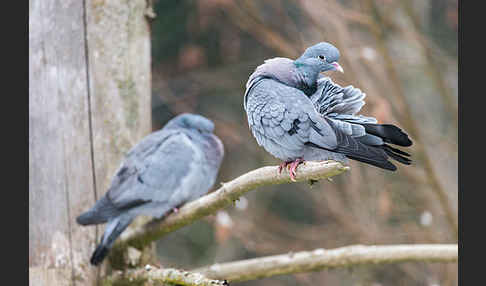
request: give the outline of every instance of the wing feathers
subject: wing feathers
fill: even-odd
[[[366,123],[368,124],[362,124],[365,128],[366,132],[380,137],[386,142],[401,146],[407,147],[412,145],[412,141],[409,139],[408,135],[399,128],[393,125],[389,124],[372,124]]]
[[[396,166],[391,163],[388,159],[388,156],[386,152],[380,148],[366,145],[360,142],[351,136],[346,134],[337,128],[331,120],[327,119],[326,120],[334,131],[336,135],[337,141],[337,147],[331,151],[337,152],[346,155],[346,157],[373,165],[382,168],[393,171],[396,170]]]

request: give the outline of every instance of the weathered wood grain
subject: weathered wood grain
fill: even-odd
[[[151,85],[150,32],[149,25],[144,15],[147,4],[145,0],[127,0],[123,1],[115,0],[89,0],[87,4],[88,47],[90,76],[93,137],[97,189],[99,195],[104,194],[125,153],[151,130],[151,108],[150,103]]]
[[[84,45],[83,1],[70,1],[31,1],[29,13],[29,197],[29,267],[37,267],[29,272],[31,285],[70,285],[77,279],[92,283],[96,278],[96,273],[86,265],[95,236],[95,229],[82,229],[76,226],[74,218],[80,208],[93,203],[95,196],[91,168],[88,103],[87,94],[86,60]]]
[[[113,173],[127,150],[150,131],[150,43],[149,28],[144,16],[145,1],[89,1],[31,0],[29,4],[29,278],[31,285],[93,285],[97,278],[97,269],[89,265],[89,258],[96,244],[96,227],[80,227],[75,221],[76,216],[87,209],[104,193]]]

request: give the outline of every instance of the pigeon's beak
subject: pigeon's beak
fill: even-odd
[[[332,62],[331,64],[334,68],[336,70],[342,73],[344,73],[344,71],[342,67],[340,66],[338,62]]]

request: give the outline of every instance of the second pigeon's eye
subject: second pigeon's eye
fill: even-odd
[[[325,57],[323,55],[319,55],[318,58],[322,60],[325,60]]]

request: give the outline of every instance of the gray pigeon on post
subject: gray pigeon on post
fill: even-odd
[[[392,171],[396,170],[396,166],[389,161],[390,158],[407,165],[411,163],[408,153],[392,147],[388,143],[404,146],[411,146],[412,142],[404,132],[396,126],[388,124],[377,124],[376,119],[356,114],[364,104],[365,93],[351,86],[343,88],[332,82],[330,78],[323,76],[319,73],[332,70],[343,72],[342,68],[337,62],[340,56],[338,49],[329,43],[319,43],[307,49],[296,61],[286,58],[275,58],[267,60],[251,74],[247,83],[244,99],[244,106],[250,128],[259,145],[276,157],[284,161],[280,166],[280,170],[285,166],[290,167],[290,176],[294,181],[296,167],[305,160],[324,160],[331,159],[344,162],[349,158]]]
[[[160,218],[187,202],[195,199],[205,194],[215,182],[224,153],[223,144],[213,133],[214,126],[213,122],[202,116],[194,114],[181,114],[172,119],[160,130],[152,133],[144,138],[128,152],[124,160],[112,180],[111,185],[105,195],[97,201],[91,209],[77,217],[77,222],[82,225],[108,223],[99,244],[93,254],[90,261],[94,265],[101,263],[117,238],[133,220],[137,215],[145,215]]]

